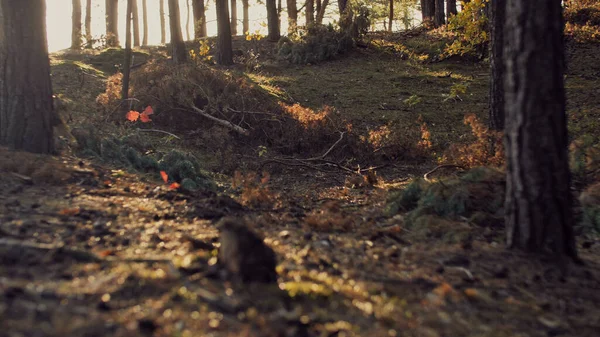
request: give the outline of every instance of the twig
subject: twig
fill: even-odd
[[[228,121],[221,119],[215,117],[209,114],[205,111],[196,107],[197,106],[191,106],[194,112],[211,120],[221,125],[231,129],[237,132],[242,135],[249,136],[250,132],[246,129],[243,128]]]
[[[323,159],[332,151],[335,146],[341,142],[345,133],[346,132],[340,132],[340,137],[325,153],[319,157],[315,157],[307,159],[304,160],[310,161],[314,160]]]
[[[166,134],[171,136],[177,139],[181,139],[181,138],[169,132],[161,130],[155,129],[142,129],[138,128],[137,130],[143,132],[157,132]]]
[[[464,170],[467,169],[463,166],[454,164],[443,164],[445,165],[440,165],[431,170],[426,173],[425,173],[423,177],[425,181],[430,182],[429,175],[432,174],[440,169],[445,168],[459,168]]]

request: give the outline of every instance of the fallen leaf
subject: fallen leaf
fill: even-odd
[[[167,183],[168,181],[168,174],[164,171],[160,171],[160,174],[164,182]]]
[[[132,110],[126,114],[126,118],[130,121],[134,122],[137,121],[140,115],[140,113],[136,111]]]
[[[151,106],[147,106],[142,113],[146,115],[151,115],[155,112],[153,112],[153,108]]]
[[[148,114],[144,113],[143,112],[140,116],[140,121],[144,123],[147,123],[152,121],[153,120],[149,118]]]
[[[68,216],[76,215],[80,213],[80,208],[78,207],[74,208],[68,208],[60,210],[59,213],[61,215],[70,215]]]
[[[168,187],[171,189],[178,189],[180,186],[180,184],[175,182],[173,183]]]

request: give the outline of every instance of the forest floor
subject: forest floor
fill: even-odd
[[[271,167],[269,178],[255,183],[251,175],[233,173],[239,168],[260,168],[261,158],[243,143],[228,151],[196,153],[218,189],[179,191],[162,182],[157,172],[141,172],[109,160],[70,151],[55,157],[0,150],[0,336],[375,336],[597,336],[600,329],[600,239],[589,231],[579,235],[577,244],[584,266],[561,262],[547,256],[535,256],[505,249],[502,223],[475,224],[468,219],[436,219],[425,228],[407,227],[405,213],[390,215],[386,208],[390,195],[437,165],[435,158],[453,143],[463,141],[470,130],[462,121],[467,111],[485,119],[488,85],[487,63],[413,62],[373,46],[327,63],[299,66],[265,61],[245,76],[276,98],[318,110],[324,105],[334,106],[357,133],[365,135],[383,126],[419,129],[419,114],[430,129],[433,154],[426,161],[396,153],[378,159],[378,183],[353,182],[353,175],[343,169],[328,171],[288,161],[280,167]],[[88,55],[61,53],[52,56],[54,90],[66,104],[68,113],[63,115],[72,129],[89,122],[106,134],[131,133],[131,127],[100,111],[94,100],[105,90],[111,59],[103,63]],[[224,215],[245,218],[278,255],[278,284],[239,286],[213,273],[220,237],[215,225]],[[568,99],[571,132],[596,137],[600,115],[600,69],[595,57],[600,53],[600,45],[576,44],[569,47]],[[141,142],[152,143],[155,150],[173,148],[192,152],[194,134],[180,128],[164,129],[187,139],[164,138],[161,132],[141,132]],[[140,51],[140,58],[159,55],[162,50]],[[335,147],[328,143],[314,152],[323,154]],[[69,130],[58,130],[59,135],[68,136]],[[408,39],[402,43],[426,44]],[[212,156],[232,156],[226,160]]]

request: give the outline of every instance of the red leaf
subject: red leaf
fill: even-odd
[[[169,189],[178,189],[180,186],[180,184],[175,182],[173,183],[169,186]]]
[[[151,106],[147,106],[142,113],[147,115],[151,115],[155,112],[153,112],[153,108]]]
[[[130,121],[135,122],[139,118],[140,114],[139,112],[132,110],[126,114],[126,118]]]
[[[149,117],[144,111],[141,115],[140,113],[140,121],[144,123],[146,123],[152,121]]]
[[[164,182],[167,183],[168,181],[168,174],[164,171],[160,171],[160,174]]]

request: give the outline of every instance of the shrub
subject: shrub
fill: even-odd
[[[291,38],[283,37],[278,43],[278,50],[277,54],[280,59],[297,64],[312,64],[330,60],[351,50],[354,46],[354,41],[350,34],[348,33],[335,30],[332,25],[327,26],[319,25],[313,25],[308,28],[306,34]]]
[[[488,19],[484,12],[485,5],[488,0],[473,0],[467,3],[463,3],[463,10],[450,18],[448,24],[448,30],[454,33],[456,37],[452,43],[445,48],[444,56],[451,56],[456,55],[463,56],[471,56],[483,59],[487,52],[487,48],[489,41],[489,35],[487,31],[488,23]]]

